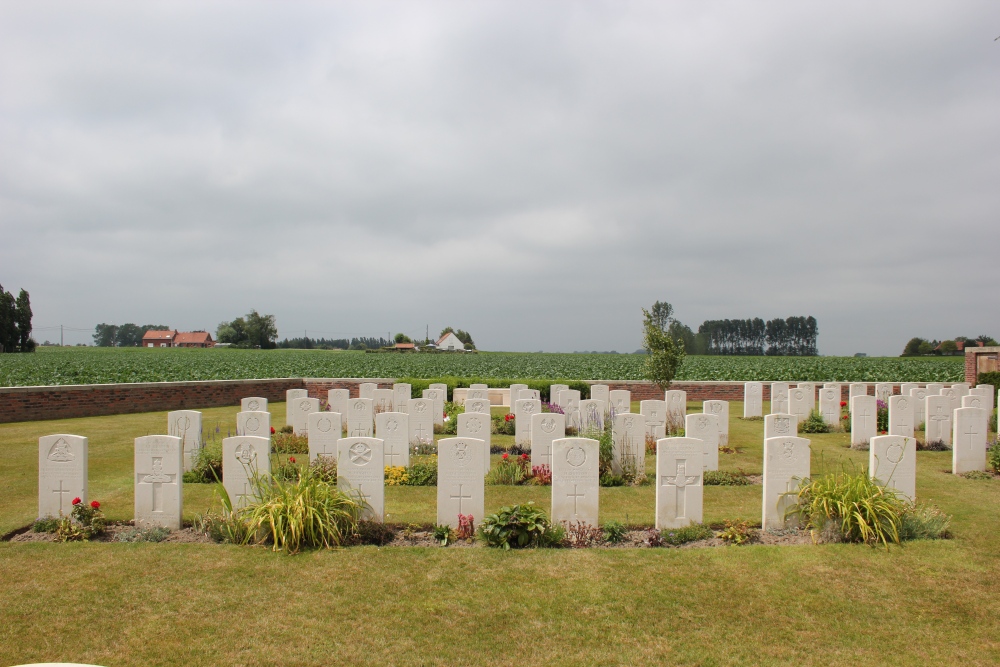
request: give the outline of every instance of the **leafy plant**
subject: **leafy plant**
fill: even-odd
[[[606,541],[613,544],[620,543],[626,536],[628,532],[628,529],[626,525],[620,521],[612,520],[613,521],[606,522],[603,527],[603,536]]]
[[[515,416],[511,413],[504,415],[496,415],[491,418],[491,433],[497,435],[507,435],[511,436],[515,435]]]
[[[433,532],[433,538],[443,546],[448,546],[449,544],[457,539],[457,533],[449,526],[444,524],[434,525]]]
[[[52,517],[44,517],[36,520],[32,525],[32,531],[38,533],[54,533],[57,531],[59,524],[59,519]]]
[[[1000,474],[1000,441],[999,441],[992,444],[987,451],[987,466],[995,473]]]
[[[552,481],[552,471],[548,464],[543,464],[539,466],[533,466],[531,469],[531,478],[533,483],[537,485],[550,486]]]
[[[844,541],[876,545],[880,543],[888,547],[889,542],[898,543],[902,516],[908,504],[891,488],[883,486],[869,476],[867,470],[863,468],[860,472],[846,472],[828,474],[821,478],[803,481],[796,492],[791,492],[796,496],[797,504],[789,508],[789,515],[798,515],[809,529],[821,533],[831,529],[837,532]]]
[[[728,486],[740,486],[751,485],[752,482],[743,471],[736,472],[717,470],[707,470],[703,472],[703,484],[707,486],[709,485]]]
[[[423,461],[412,463],[407,469],[405,485],[409,486],[436,486],[438,469],[437,460],[437,456],[435,455]]]
[[[950,525],[951,517],[934,506],[923,504],[908,507],[903,514],[900,529],[900,540],[931,539],[945,539],[950,537]]]
[[[183,483],[213,483],[222,479],[222,444],[213,440],[205,444],[197,453],[191,470],[183,474]]]
[[[292,433],[286,433],[284,430],[271,436],[273,450],[276,454],[309,454],[308,440],[308,436]]]
[[[406,467],[402,466],[386,466],[384,472],[384,480],[385,486],[403,486],[408,484],[408,476]]]
[[[528,478],[528,470],[529,462],[527,453],[519,456],[512,457],[508,454],[504,452],[498,464],[492,467],[486,477],[486,483],[493,485],[515,485],[520,484]]]
[[[656,301],[649,312],[642,308],[644,316],[643,327],[644,332],[643,345],[647,352],[644,368],[644,377],[659,386],[661,390],[667,390],[682,364],[685,357],[684,344],[667,333],[672,319],[673,308],[669,303]]]
[[[992,480],[994,475],[989,472],[978,470],[974,470],[959,474],[960,476],[966,479],[973,480]]]
[[[74,498],[72,502],[72,509],[69,517],[62,517],[58,519],[58,524],[55,532],[59,541],[87,541],[92,538],[103,534],[107,525],[107,521],[103,513],[100,509],[100,503],[96,500],[84,504],[80,498]]]
[[[275,479],[288,481],[297,480],[301,472],[301,467],[294,456],[289,456],[284,463],[279,461],[272,467],[271,476]]]
[[[830,425],[826,423],[821,413],[817,410],[813,410],[807,419],[801,422],[798,427],[799,433],[828,433],[831,429]]]
[[[662,547],[664,543],[664,539],[661,531],[651,527],[647,532],[645,540],[647,546],[655,548]]]
[[[757,535],[757,531],[751,527],[749,523],[744,520],[734,521],[726,520],[724,526],[723,530],[718,533],[717,537],[730,544],[739,545],[743,545],[748,543],[755,539]]]
[[[504,549],[547,546],[552,542],[551,525],[544,510],[535,506],[533,502],[501,508],[497,513],[489,515],[484,518],[480,527],[480,534],[488,546]]]
[[[130,543],[149,542],[157,543],[166,540],[172,531],[168,528],[160,526],[152,527],[135,527],[129,528],[118,533],[115,537],[116,542]]]
[[[680,528],[664,529],[660,531],[664,542],[676,546],[694,541],[709,539],[715,536],[714,532],[710,527],[700,524],[693,524]]]
[[[626,485],[626,480],[621,476],[615,475],[609,472],[601,475],[599,481],[601,487],[617,487]]]

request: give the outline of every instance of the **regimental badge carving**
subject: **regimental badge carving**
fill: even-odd
[[[427,404],[422,401],[418,402],[415,402],[414,407],[415,412],[421,414],[425,412],[427,408]]]
[[[463,441],[459,441],[454,444],[454,457],[458,464],[464,466],[467,464],[470,458],[469,445]]]
[[[722,405],[718,403],[713,403],[711,406],[711,412],[714,414],[721,414],[722,410]]]
[[[255,432],[259,430],[260,426],[259,420],[255,417],[251,417],[246,420],[245,425],[246,429],[249,431]]]
[[[395,433],[399,427],[399,423],[394,419],[388,419],[385,423],[385,429],[391,433]]]
[[[479,418],[471,418],[466,421],[467,428],[473,432],[477,433],[482,429],[482,424]]]
[[[326,433],[331,431],[333,426],[332,421],[328,418],[321,418],[317,423],[317,428],[322,432]]]
[[[251,400],[248,404],[249,411],[258,411],[258,410],[260,406],[258,401],[256,400]]]
[[[908,405],[907,400],[903,399],[898,401],[897,405],[901,408],[900,409],[904,410],[908,409]]]
[[[360,413],[365,412],[366,408],[366,404],[360,401],[356,401],[353,406],[355,411]]]
[[[186,432],[190,425],[190,418],[186,415],[182,415],[176,418],[175,424],[175,428],[178,432],[182,433]]]
[[[541,430],[547,434],[551,434],[555,429],[556,421],[554,418],[545,418],[541,420]]]
[[[247,443],[240,443],[236,448],[234,452],[235,457],[242,465],[250,465],[255,462],[257,455],[255,447],[251,444]]]
[[[898,464],[902,459],[905,451],[903,446],[897,443],[894,443],[888,447],[886,451],[886,455],[889,462],[893,464]]]
[[[75,460],[75,456],[71,451],[70,446],[63,438],[59,438],[52,446],[47,456],[48,461],[61,462],[67,462]]]
[[[782,417],[783,418],[776,418],[774,421],[775,432],[782,435],[788,434],[790,431],[790,419]]]
[[[370,462],[372,458],[372,450],[368,445],[363,442],[357,442],[349,447],[348,451],[349,457],[351,462],[357,465],[364,465]]]
[[[162,457],[153,457],[152,462],[152,474],[145,476],[142,480],[143,483],[171,483],[171,476],[163,474]]]
[[[789,462],[793,461],[795,457],[795,443],[792,441],[785,441],[783,444],[783,448],[782,455],[785,460]]]
[[[697,421],[697,425],[699,430],[703,430],[707,428],[708,424],[707,418],[703,417],[698,417]]]
[[[308,400],[304,400],[300,402],[300,410],[303,412],[307,412],[311,409],[311,405],[309,401]]]
[[[796,390],[794,394],[795,399],[798,401],[804,400],[804,394],[801,390]]]
[[[533,406],[531,402],[527,402],[522,404],[522,411],[526,414],[530,414],[532,411],[534,406]]]
[[[622,420],[625,430],[632,430],[634,425],[634,418],[627,417]]]
[[[760,387],[757,385],[751,385],[748,391],[752,394],[756,394],[760,392]]]
[[[585,449],[580,446],[571,446],[566,453],[566,462],[573,467],[579,467],[585,464],[587,460],[587,455]]]

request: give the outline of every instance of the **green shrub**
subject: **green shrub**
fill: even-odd
[[[172,531],[168,528],[159,526],[153,527],[135,527],[129,528],[118,533],[115,537],[116,542],[130,543],[149,542],[157,543],[166,540]]]
[[[447,546],[456,540],[457,536],[454,530],[449,526],[445,524],[434,525],[433,532],[433,538],[443,546]]]
[[[798,429],[799,433],[827,433],[831,430],[830,426],[823,418],[821,413],[817,410],[813,410],[807,419],[799,423]]]
[[[734,486],[740,486],[751,485],[752,482],[743,471],[736,472],[716,470],[707,470],[703,472],[703,485]]]
[[[599,482],[601,487],[618,487],[626,485],[626,480],[621,476],[615,475],[609,472],[601,475]]]
[[[511,436],[515,435],[515,420],[513,414],[509,414],[505,415],[496,415],[491,418],[491,433],[497,435],[507,435]]]
[[[36,520],[32,525],[32,531],[38,533],[54,533],[57,531],[59,524],[59,519],[52,517],[44,517]]]
[[[945,539],[950,537],[950,525],[951,517],[934,506],[919,504],[915,506],[910,506],[903,515],[900,530],[900,540],[931,539]]]
[[[512,456],[505,452],[498,463],[492,467],[486,476],[485,484],[494,485],[515,485],[520,484],[527,480],[530,476],[528,468],[529,463],[527,454]]]
[[[271,436],[273,452],[281,454],[309,454],[308,440],[308,436],[286,432],[283,428],[282,431]]]
[[[848,472],[832,473],[818,479],[804,480],[795,493],[798,503],[789,509],[789,515],[798,515],[809,529],[822,532],[834,529],[844,541],[876,545],[880,543],[888,547],[889,542],[899,543],[902,516],[908,504],[892,489],[881,485],[870,477],[866,469],[856,473]]]
[[[330,548],[342,546],[358,533],[358,522],[364,507],[362,503],[315,475],[311,468],[303,468],[298,479],[291,481],[254,477],[254,499],[244,508],[236,511],[237,516],[245,522],[248,533],[261,543],[271,543],[274,550],[292,554],[307,548]]]
[[[676,546],[690,542],[712,538],[716,535],[713,530],[703,524],[691,524],[682,528],[666,529],[660,530],[661,538],[667,543]]]
[[[508,507],[502,507],[497,513],[486,516],[481,523],[479,531],[482,538],[488,546],[505,549],[556,545],[564,536],[566,532],[554,531],[544,510],[535,506],[533,502]]]
[[[960,476],[966,479],[973,480],[992,480],[993,476],[990,472],[978,470],[974,470],[959,474]]]
[[[987,453],[987,466],[995,473],[1000,474],[1000,439],[988,448]]]
[[[728,543],[736,545],[742,545],[747,544],[754,540],[757,536],[757,531],[751,527],[749,523],[745,520],[733,521],[725,520],[724,529],[717,534],[719,538]]]
[[[412,463],[407,469],[405,486],[436,486],[438,469],[437,462],[437,456],[434,455],[423,461]]]
[[[192,470],[184,473],[183,478],[183,483],[214,483],[222,480],[222,451],[221,442],[212,441],[208,443],[198,451],[193,464]]]
[[[993,386],[995,391],[1000,388],[1000,371],[996,371],[992,372],[978,373],[976,381],[978,385],[988,384]]]
[[[620,543],[626,536],[628,532],[627,526],[623,523],[618,521],[612,520],[613,521],[606,522],[603,527],[603,536],[606,541],[613,544]]]
[[[444,408],[446,419],[443,426],[442,433],[450,435],[456,435],[457,431],[458,415],[464,413],[464,407],[454,402],[446,402]]]

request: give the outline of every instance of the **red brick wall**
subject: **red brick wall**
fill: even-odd
[[[287,389],[306,388],[310,397],[325,399],[330,388],[348,388],[352,397],[358,397],[361,382],[375,382],[381,388],[391,388],[393,379],[355,379],[293,378],[278,379],[86,385],[0,388],[0,423],[183,409],[194,409],[237,405],[242,397],[260,396],[274,402],[284,401]],[[671,388],[685,390],[689,400],[743,400],[743,382],[676,382]],[[632,400],[663,400],[664,394],[653,384],[641,381],[608,381],[603,383],[614,389],[626,389],[632,392]],[[770,400],[770,383],[763,383],[763,400]],[[849,386],[843,383],[842,400],[847,400]]]

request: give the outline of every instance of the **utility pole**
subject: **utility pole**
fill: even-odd
[[[65,326],[61,324],[60,327],[60,347],[64,346],[64,339],[63,326]]]

